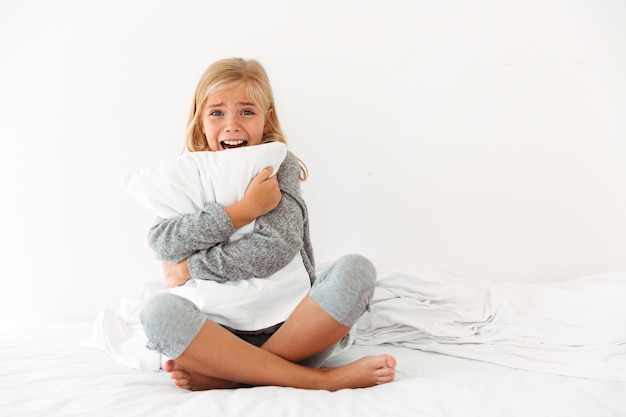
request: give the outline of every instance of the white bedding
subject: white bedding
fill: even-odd
[[[581,377],[600,378],[626,382],[626,273],[621,272],[592,275],[554,283],[532,284],[521,282],[505,282],[497,284],[449,269],[394,265],[393,269],[385,271],[385,267],[379,265],[379,281],[371,310],[358,322],[356,343],[368,345],[391,343],[402,346],[499,364],[515,368]]]
[[[166,373],[138,371],[119,365],[100,352],[82,347],[80,342],[91,333],[91,322],[65,322],[51,325],[42,323],[3,336],[0,354],[0,415],[9,417],[106,417],[239,416],[304,417],[321,416],[474,417],[554,416],[583,417],[617,417],[626,415],[626,383],[597,379],[585,379],[519,370],[487,363],[389,345],[375,346],[356,346],[331,360],[331,364],[347,363],[366,354],[386,352],[393,354],[398,360],[397,379],[392,383],[372,388],[331,392],[270,387],[204,392],[186,392],[175,387]]]
[[[84,347],[83,342],[92,336],[93,322],[39,323],[2,335],[0,350],[0,416],[178,416],[201,415],[238,416],[436,416],[587,416],[591,417],[626,416],[626,345],[624,341],[624,308],[620,302],[626,296],[626,273],[598,275],[552,284],[492,283],[444,269],[420,268],[407,269],[379,264],[380,280],[371,311],[360,322],[355,344],[348,350],[330,360],[329,365],[348,363],[366,354],[388,352],[399,360],[395,382],[371,388],[330,392],[271,387],[205,392],[188,392],[175,387],[166,373],[135,370],[115,362],[102,352]]]

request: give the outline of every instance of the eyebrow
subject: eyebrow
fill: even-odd
[[[213,104],[208,102],[206,103],[206,107],[220,107],[224,106],[224,103],[222,102]],[[255,103],[249,102],[238,102],[237,105],[246,106],[253,106],[258,107]]]

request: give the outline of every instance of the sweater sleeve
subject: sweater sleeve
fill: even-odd
[[[148,232],[148,244],[155,252],[158,259],[173,264],[179,263],[197,251],[209,248],[227,240],[236,231],[227,213],[216,202],[210,202],[198,213],[187,214],[168,219],[158,219]]]
[[[218,244],[209,246],[188,256],[188,266],[193,278],[223,282],[257,277],[261,278],[269,276],[288,264],[303,247],[307,217],[306,206],[300,194],[299,171],[299,163],[293,154],[289,153],[277,173],[282,195],[280,203],[274,210],[256,219],[254,231],[235,241],[224,241]]]

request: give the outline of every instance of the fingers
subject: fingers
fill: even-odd
[[[273,172],[273,167],[270,166],[265,168],[258,174],[257,175],[253,180],[253,182],[262,182],[268,179],[272,176]]]
[[[267,175],[266,178],[268,178],[273,174],[274,170],[272,166],[271,166],[264,168],[261,172],[266,174]]]
[[[271,174],[273,173],[273,167],[267,167],[262,170],[252,181],[247,191],[254,194],[259,194],[255,197],[268,201],[275,201],[276,205],[280,199],[280,191],[277,176]]]

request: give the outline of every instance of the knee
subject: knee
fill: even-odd
[[[340,258],[336,263],[342,270],[351,271],[351,275],[359,282],[364,290],[373,292],[376,285],[377,275],[376,268],[370,260],[364,256],[359,254],[348,254]]]
[[[188,300],[170,293],[163,293],[150,297],[145,303],[140,312],[140,320],[145,329],[151,329],[156,325],[160,325],[169,318],[180,316],[181,310],[188,310],[193,309],[193,304]]]
[[[373,296],[377,282],[377,272],[375,267],[369,259],[359,254],[348,254],[338,259],[333,266],[337,280],[338,289],[338,293],[342,293],[346,297],[345,302],[349,303],[349,298],[354,298],[353,302],[361,308],[363,305],[368,306]]]
[[[376,268],[366,257],[356,254],[350,254],[337,259],[333,264],[314,284],[311,290],[310,295],[327,313],[344,326],[351,327],[368,308],[374,294],[377,279]]]
[[[147,300],[140,313],[140,320],[148,341],[147,347],[165,354],[173,359],[179,356],[185,349],[198,332],[206,319],[201,311],[188,299],[169,293],[163,293],[154,296]]]

